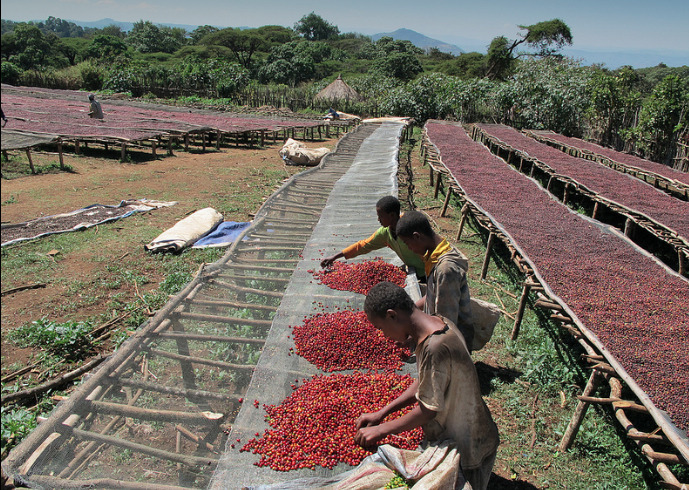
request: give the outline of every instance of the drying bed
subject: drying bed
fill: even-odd
[[[338,227],[343,240],[342,221],[332,218],[333,212],[345,211],[348,219],[353,205],[363,218],[348,230],[363,236],[375,227],[375,201],[395,191],[396,154],[402,124],[364,124],[341,140],[335,151],[325,157],[321,164],[290,179],[264,203],[252,224],[219,261],[202,267],[194,280],[152,317],[39,426],[3,460],[3,469],[18,482],[38,488],[141,488],[165,490],[185,488],[240,488],[251,482],[290,479],[313,470],[296,470],[287,475],[255,466],[260,457],[231,446],[239,439],[244,443],[267,426],[260,405],[277,405],[289,395],[296,380],[320,373],[315,366],[299,356],[290,355],[290,325],[295,325],[311,310],[316,299],[334,306],[360,308],[363,295],[332,290],[313,281],[312,268],[324,257],[319,247],[332,244],[332,227]],[[332,191],[345,177],[350,174],[349,186],[362,194],[358,197],[347,191]],[[355,197],[361,203],[332,202],[331,192],[335,201]],[[319,466],[316,473],[333,471]],[[318,222],[325,213],[331,218]],[[313,236],[320,229],[316,242]]]
[[[535,304],[556,313],[550,317],[563,321],[563,326],[580,340],[584,338],[595,346],[595,350],[587,349],[590,359],[595,359],[599,370],[608,369],[605,376],[622,377],[643,405],[627,404],[649,412],[667,437],[682,455],[685,461],[689,452],[686,431],[689,426],[689,416],[685,408],[689,403],[689,366],[687,359],[686,339],[689,335],[689,282],[634,245],[617,232],[593,220],[582,217],[555,200],[534,181],[524,176],[469,137],[460,125],[429,121],[426,126],[427,138],[454,180],[459,194],[511,243],[511,250],[527,265],[523,269],[538,279],[552,298],[540,298]],[[682,462],[681,457],[673,454],[657,456],[652,461]],[[609,398],[595,402],[622,403],[621,398]],[[656,436],[643,434],[644,443]],[[568,321],[577,327],[564,325]]]
[[[531,260],[553,291],[569,305],[586,327],[593,331],[660,407],[674,415],[673,420],[683,430],[689,429],[689,413],[684,408],[689,405],[689,367],[685,340],[689,337],[689,282],[668,270],[646,255],[641,254],[625,240],[581,218],[551,198],[534,182],[521,176],[481,145],[471,140],[460,126],[428,123],[427,128],[429,138],[438,149],[445,165],[465,192],[503,226]]]
[[[220,113],[214,114],[189,110],[183,111],[166,109],[148,108],[104,102],[105,119],[101,120],[92,119],[87,115],[88,103],[71,99],[53,98],[37,98],[26,95],[3,94],[2,99],[3,109],[11,118],[12,129],[57,134],[65,136],[109,136],[130,139],[135,139],[166,132],[180,134],[192,131],[200,132],[218,130],[225,132],[253,130],[276,130],[282,128],[295,126],[304,127],[317,126],[320,122],[260,118],[236,117]]]
[[[657,174],[671,180],[675,180],[689,187],[689,174],[665,165],[641,158],[631,154],[604,147],[588,141],[573,137],[568,137],[552,131],[542,130],[528,130],[526,134],[546,143],[556,142],[561,144],[563,149],[578,149],[584,154],[588,154],[592,156],[601,156],[630,167]]]
[[[493,138],[542,162],[558,174],[569,177],[581,185],[603,197],[630,209],[640,212],[675,232],[685,240],[689,239],[689,203],[674,198],[657,189],[636,179],[594,162],[570,156],[556,149],[530,138],[510,127],[502,125],[478,124],[478,129]]]

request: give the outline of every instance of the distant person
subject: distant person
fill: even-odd
[[[3,127],[7,124],[8,120],[4,113],[4,112],[0,106],[0,116],[2,120],[2,127]]]
[[[331,107],[330,109],[329,107],[328,116],[329,116],[333,119],[339,119],[339,114]]]
[[[90,109],[88,114],[91,118],[102,119],[104,118],[104,116],[100,102],[98,102],[93,94],[89,94],[88,98],[90,102]]]
[[[413,267],[419,280],[424,282],[426,276],[423,262],[420,256],[411,251],[407,246],[397,235],[395,231],[397,223],[400,218],[401,205],[398,199],[393,196],[385,196],[376,202],[376,212],[381,226],[369,237],[350,245],[337,254],[325,258],[320,262],[321,267],[328,267],[336,260],[341,258],[350,259],[382,248],[388,247],[394,251],[406,266]]]

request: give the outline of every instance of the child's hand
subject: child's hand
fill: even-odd
[[[368,427],[372,426],[379,425],[382,419],[378,412],[372,413],[366,413],[357,418],[356,423],[356,429],[359,430],[364,427]]]
[[[322,268],[326,268],[332,265],[332,264],[336,259],[337,258],[335,255],[324,258],[320,263],[320,264]]]
[[[356,443],[362,447],[367,448],[373,446],[378,442],[388,435],[382,431],[379,425],[375,425],[373,426],[360,428],[357,432],[354,439]]]

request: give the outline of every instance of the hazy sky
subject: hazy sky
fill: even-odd
[[[689,51],[689,0],[453,0],[348,0],[344,1],[280,0],[2,0],[2,18],[16,21],[43,20],[50,16],[73,20],[92,21],[109,18],[119,21],[149,20],[155,23],[167,23],[201,25],[207,24],[222,27],[275,25],[292,26],[304,15],[313,11],[338,27],[341,32],[356,32],[367,34],[393,31],[402,27],[411,29],[430,37],[462,46],[462,40],[471,39],[487,43],[496,36],[503,35],[513,40],[520,31],[517,27],[559,17],[571,28],[576,49],[652,49]]]

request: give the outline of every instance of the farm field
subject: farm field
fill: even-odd
[[[220,253],[191,251],[176,257],[146,255],[142,246],[164,229],[195,209],[210,205],[224,213],[226,219],[247,220],[265,198],[287,175],[301,169],[283,166],[276,155],[278,146],[255,150],[224,150],[205,154],[176,153],[176,157],[126,164],[91,156],[71,157],[69,164],[76,173],[49,174],[4,181],[2,186],[3,220],[14,222],[70,210],[96,202],[114,203],[126,197],[142,197],[179,201],[178,205],[137,216],[94,230],[52,238],[3,250],[3,289],[34,282],[45,282],[47,287],[3,296],[3,377],[10,371],[7,367],[32,361],[39,351],[23,350],[23,357],[5,358],[7,352],[20,352],[4,338],[7,331],[44,315],[59,321],[104,315],[110,319],[117,304],[140,303],[175,275],[181,284],[198,266],[199,262],[216,260]],[[522,380],[523,363],[538,362],[523,351],[528,335],[512,346],[507,341],[504,321],[492,347],[480,355],[479,370],[491,386],[487,399],[501,430],[503,442],[495,469],[495,488],[602,488],[610,475],[631,489],[643,486],[643,463],[640,470],[629,463],[629,456],[604,421],[605,415],[591,415],[578,448],[569,455],[553,455],[551,448],[557,440],[552,428],[566,425],[572,407],[569,395],[577,391],[568,374],[566,383],[560,387],[565,401],[538,400],[540,367],[536,367]],[[417,203],[434,217],[438,226],[445,227],[450,237],[456,224],[437,215],[438,207],[429,197],[433,190],[418,182]],[[481,255],[481,244],[476,232],[459,246],[476,258]],[[489,299],[501,289],[479,284],[474,278],[471,286]],[[598,453],[596,442],[605,444],[605,458]],[[499,278],[503,288],[511,288],[506,277]],[[528,454],[523,451],[525,437],[531,448]],[[518,409],[513,403],[521,398],[525,405]],[[519,393],[519,397],[510,397],[509,388]],[[112,280],[125,278],[117,288]],[[510,295],[503,299],[512,308]],[[12,260],[25,259],[19,267]],[[6,304],[13,307],[6,315]],[[49,160],[55,156],[40,156]],[[417,168],[419,175],[426,170]]]

